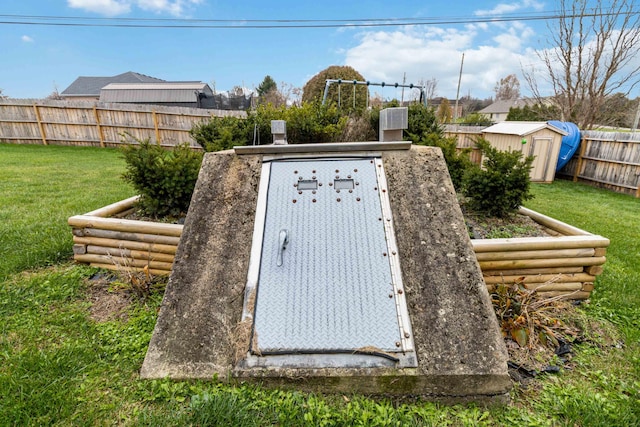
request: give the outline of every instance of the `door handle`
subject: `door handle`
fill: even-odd
[[[282,229],[279,233],[279,246],[277,260],[277,265],[278,267],[282,266],[283,262],[283,252],[286,248],[286,247],[289,242],[288,230],[284,229]]]

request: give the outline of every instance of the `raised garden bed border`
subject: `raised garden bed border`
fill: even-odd
[[[541,237],[471,240],[487,287],[491,291],[499,284],[521,283],[527,288],[548,296],[564,295],[572,299],[588,299],[593,288],[596,276],[602,273],[609,240],[526,208],[520,208],[520,213],[530,217],[543,226],[553,237]],[[68,223],[72,227],[74,260],[107,269],[125,271],[146,271],[154,275],[167,275],[171,272],[183,225],[124,219],[134,208],[138,195],[85,214],[70,217]]]

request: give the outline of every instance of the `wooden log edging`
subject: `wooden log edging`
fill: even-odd
[[[171,271],[183,227],[182,225],[123,219],[122,215],[132,210],[139,197],[135,196],[82,215],[73,216],[68,219],[68,223],[72,228],[74,247],[74,259],[79,262],[106,269],[137,272],[146,268],[153,275],[168,275]]]
[[[526,208],[520,208],[519,213],[528,216],[558,236],[551,237],[538,237],[471,240],[487,287],[490,291],[500,284],[520,283],[527,289],[536,290],[540,295],[549,296],[565,295],[572,299],[588,299],[594,287],[596,276],[602,273],[602,266],[606,260],[606,249],[609,245],[609,240]],[[182,225],[130,220],[119,218],[124,213],[132,210],[137,200],[136,196],[81,215],[70,217],[68,223],[72,227],[74,247],[74,259],[78,262],[87,263],[93,266],[115,270],[141,271],[145,268],[153,275],[168,275],[171,271],[183,227]]]
[[[606,249],[609,245],[609,239],[596,235],[521,206],[519,213],[528,216],[558,236],[551,237],[539,237],[471,240],[487,286],[490,291],[500,284],[520,283],[527,289],[534,290],[545,297],[564,295],[572,299],[588,299],[593,288],[596,276],[602,273],[602,266],[606,261]]]

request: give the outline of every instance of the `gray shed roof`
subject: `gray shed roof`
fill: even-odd
[[[491,126],[482,130],[482,133],[489,133],[525,136],[546,128],[554,131],[562,135],[567,135],[568,133],[546,122],[527,122],[510,121],[506,122],[502,122]]]
[[[203,94],[210,97],[214,94],[208,84],[200,82],[162,82],[160,83],[111,83],[102,88],[100,95],[100,102],[149,103],[197,103],[199,98],[197,94]]]
[[[164,82],[164,80],[138,73],[129,71],[115,76],[107,77],[101,77],[81,76],[76,79],[71,85],[61,92],[61,95],[73,97],[74,96],[93,96],[98,97],[102,88],[111,83],[141,83]]]

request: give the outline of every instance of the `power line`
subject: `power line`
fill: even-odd
[[[500,15],[416,18],[368,18],[346,19],[198,19],[176,18],[110,18],[28,15],[0,15],[0,25],[60,26],[71,27],[102,27],[125,28],[225,29],[250,29],[343,28],[391,27],[414,26],[466,24],[501,22],[552,20],[563,18],[567,19],[622,15],[628,14],[615,12],[603,13],[594,12],[585,14],[563,15],[557,11],[552,11],[540,14],[534,12],[509,15]]]

